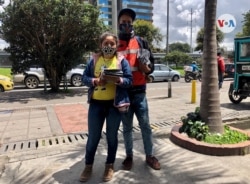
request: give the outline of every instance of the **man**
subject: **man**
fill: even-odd
[[[199,69],[199,67],[197,65],[196,61],[193,61],[191,65],[193,74],[195,74],[194,77],[195,81],[198,75]]]
[[[219,89],[223,88],[222,87],[223,82],[224,78],[225,69],[225,65],[223,57],[221,56],[221,52],[217,52],[217,56],[218,68],[218,81]]]
[[[161,169],[160,164],[157,159],[153,155],[153,149],[152,132],[151,127],[149,122],[148,107],[146,96],[146,75],[152,71],[147,63],[139,62],[138,56],[139,44],[135,36],[133,27],[133,23],[137,14],[131,9],[126,8],[121,10],[118,15],[119,35],[119,44],[118,51],[123,54],[124,54],[130,65],[132,70],[133,78],[133,86],[128,90],[130,102],[130,106],[127,113],[122,114],[123,131],[124,143],[125,141],[126,157],[123,163],[123,168],[126,170],[131,170],[133,163],[133,137],[132,133],[133,125],[133,115],[135,114],[139,123],[141,131],[144,146],[144,150],[146,155],[146,163],[152,168],[156,170]]]
[[[192,72],[197,74],[199,70],[199,69],[197,65],[196,61],[193,61],[191,65],[192,69]]]

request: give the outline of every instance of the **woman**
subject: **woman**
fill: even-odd
[[[129,105],[129,100],[126,88],[130,87],[132,83],[132,75],[128,61],[121,56],[117,56],[116,52],[118,45],[118,37],[109,32],[105,32],[100,37],[100,44],[101,52],[93,56],[93,58],[89,61],[83,74],[83,81],[85,85],[89,87],[88,94],[89,111],[88,112],[88,138],[86,147],[85,162],[85,168],[81,174],[80,181],[85,182],[90,178],[94,161],[96,150],[101,137],[103,125],[106,119],[106,133],[108,149],[107,154],[106,165],[103,177],[103,181],[111,181],[114,172],[113,165],[115,160],[118,144],[118,137],[117,137],[121,119],[121,111],[126,111]],[[118,75],[105,75],[105,71],[116,71]]]

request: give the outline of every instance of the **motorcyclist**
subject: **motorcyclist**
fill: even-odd
[[[197,65],[196,61],[193,61],[191,65],[192,69],[192,73],[196,75],[193,75],[197,77],[200,69],[199,68]]]
[[[194,73],[198,73],[199,69],[199,67],[197,65],[196,61],[193,61],[191,65],[192,69],[193,74]]]

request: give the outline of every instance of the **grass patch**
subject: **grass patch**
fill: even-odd
[[[11,72],[11,68],[0,68],[0,74],[8,77],[12,78]]]
[[[224,133],[222,134],[210,134],[210,133],[205,137],[204,142],[214,144],[234,144],[242,142],[249,140],[249,139],[248,135],[245,134],[235,130],[230,129],[230,127],[225,125],[224,128]]]
[[[179,72],[180,72],[180,75],[183,76],[185,75],[185,73],[183,69],[174,69]]]

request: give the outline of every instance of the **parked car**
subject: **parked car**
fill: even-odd
[[[7,90],[12,90],[14,88],[14,84],[12,80],[8,77],[3,75],[0,75],[0,92],[9,91]]]
[[[38,87],[40,85],[38,84],[44,83],[44,69],[40,67],[36,66],[32,66],[29,70],[24,72],[24,73],[19,74],[15,74],[13,77],[14,83],[20,83],[24,84],[27,88],[33,89]],[[74,86],[78,87],[82,85],[82,78],[83,72],[85,68],[85,64],[79,64],[74,68],[66,73],[66,77],[67,81],[71,83],[72,86]]]
[[[234,78],[235,69],[234,64],[235,63],[225,63],[225,73],[224,78]]]
[[[174,70],[171,68],[163,64],[155,64],[155,69],[153,73],[149,75],[149,80],[150,82],[161,81],[169,81],[167,80],[178,81],[180,78],[180,73],[178,71]]]

